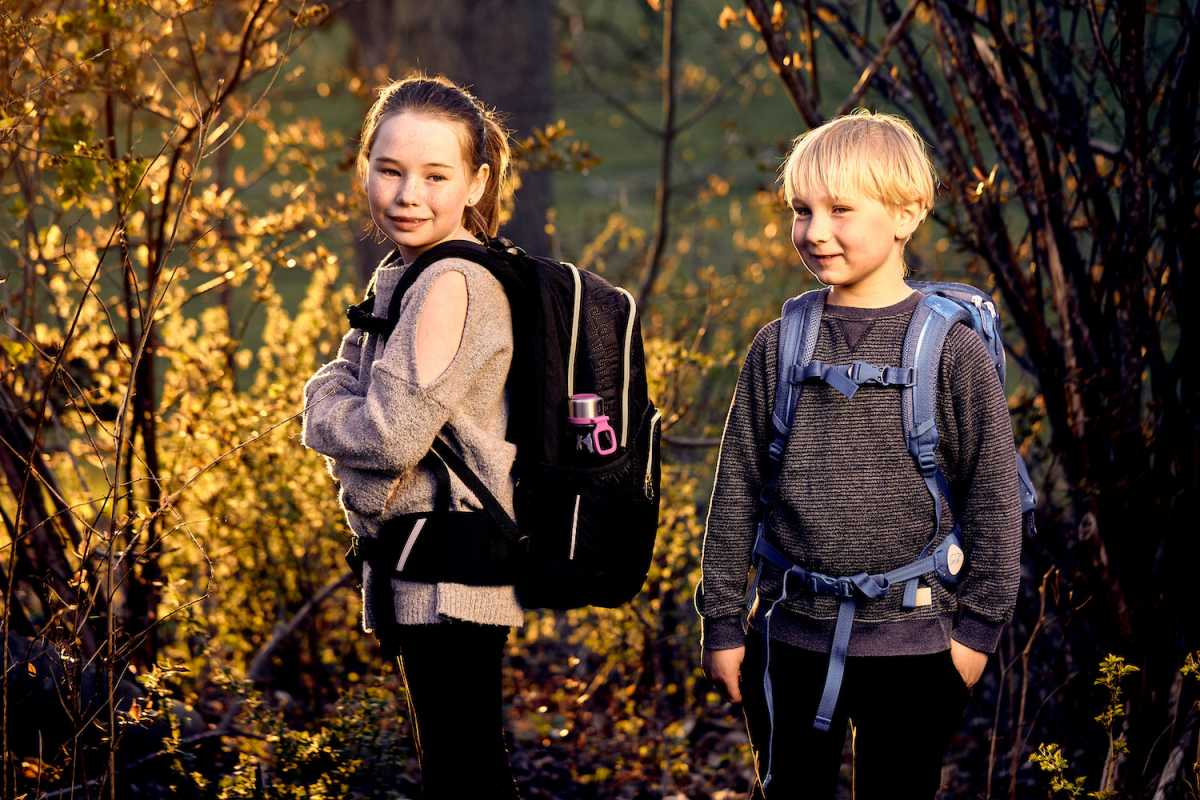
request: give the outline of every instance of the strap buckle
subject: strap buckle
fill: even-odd
[[[807,577],[812,594],[827,595],[844,598],[850,598],[854,596],[855,587],[851,581],[845,578],[837,578],[819,573],[809,573]]]
[[[939,438],[936,429],[931,420],[916,432],[908,434],[908,444],[910,453],[914,458],[922,474],[928,478],[934,476],[939,468],[936,453]]]
[[[875,365],[867,362],[857,361],[851,364],[847,370],[848,377],[857,384],[872,383],[883,383],[884,372]]]
[[[916,461],[923,474],[933,474],[938,468],[936,453],[931,450],[921,449],[916,455]]]

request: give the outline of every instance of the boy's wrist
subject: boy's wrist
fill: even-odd
[[[741,613],[720,617],[702,617],[701,622],[701,640],[702,648],[706,650],[720,650],[734,648],[745,645],[745,631]]]
[[[966,609],[960,607],[954,622],[954,627],[951,635],[954,640],[970,648],[979,652],[990,654],[996,651],[1004,624],[988,620]]]

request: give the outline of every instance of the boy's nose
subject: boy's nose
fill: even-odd
[[[830,227],[827,220],[820,215],[813,214],[809,220],[805,232],[805,240],[814,243],[819,243],[828,240],[830,233]]]

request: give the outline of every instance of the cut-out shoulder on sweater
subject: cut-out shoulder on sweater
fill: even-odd
[[[453,270],[440,274],[431,286],[419,313],[415,341],[416,367],[419,385],[426,386],[436,380],[452,362],[459,348],[466,323],[468,300],[466,277],[461,271]]]

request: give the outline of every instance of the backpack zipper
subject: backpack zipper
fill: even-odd
[[[625,334],[623,368],[621,431],[621,437],[620,444],[623,448],[627,445],[628,427],[629,388],[631,365],[631,347],[633,331],[636,314],[636,301],[630,292],[621,287],[616,287],[621,293],[625,295],[629,303],[630,311]]]
[[[645,473],[644,486],[644,492],[647,500],[653,500],[654,495],[654,491],[652,483],[652,475],[655,447],[654,431],[655,427],[659,422],[661,417],[661,411],[656,409],[655,413],[652,418],[649,428],[649,436],[648,455]]]
[[[568,359],[567,380],[567,398],[571,397],[574,393],[574,381],[575,363],[581,306],[581,298],[582,292],[580,275],[577,266],[568,262],[559,262],[571,272],[574,283],[574,299],[571,330],[571,339]]]

